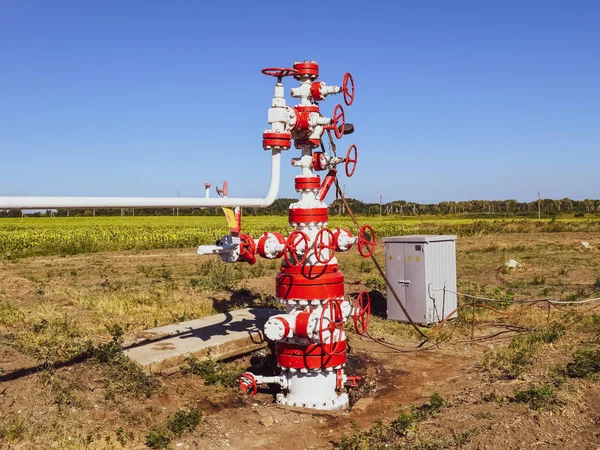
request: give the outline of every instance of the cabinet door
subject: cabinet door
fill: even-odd
[[[405,275],[404,282],[405,286],[407,311],[414,322],[424,324],[428,322],[427,311],[427,301],[425,281],[425,244],[423,243],[406,243],[404,246],[405,265],[404,269]]]
[[[400,243],[388,243],[385,248],[386,262],[386,273],[387,277],[404,306],[406,307],[406,297],[404,280],[405,278],[405,267],[404,244]],[[387,314],[388,319],[400,321],[407,321],[406,317],[394,296],[388,286],[387,291]]]

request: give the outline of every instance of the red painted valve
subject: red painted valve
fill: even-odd
[[[374,230],[370,225],[365,225],[360,228],[358,236],[358,240],[357,244],[359,253],[364,257],[367,258],[372,256],[375,250],[376,242],[376,238]]]
[[[240,234],[239,256],[237,261],[245,261],[251,265],[256,264],[256,259],[255,255],[256,251],[256,245],[254,240],[251,236],[244,234]]]
[[[303,232],[297,230],[293,230],[289,235],[286,242],[284,249],[284,258],[289,266],[293,266],[302,265],[306,260],[308,254],[309,240],[308,236]],[[304,252],[301,258],[298,257],[297,247],[304,241]]]
[[[344,320],[340,305],[338,301],[334,299],[330,299],[323,304],[319,326],[319,337],[324,353],[330,356],[336,353],[338,345],[342,338]],[[329,344],[324,344],[324,332],[329,331]],[[328,324],[325,326],[324,322],[326,315],[328,312]],[[337,336],[335,336],[335,331],[338,330]]]
[[[318,262],[322,264],[326,264],[331,261],[334,256],[337,245],[335,237],[332,231],[326,228],[322,228],[317,234],[313,245],[314,251],[315,256]],[[328,258],[323,257],[323,250],[328,250]],[[328,243],[324,243],[326,234],[328,238],[326,239]]]
[[[357,163],[358,154],[356,145],[353,144],[348,148],[345,160],[345,170],[347,177],[351,177],[355,171]]]
[[[238,380],[240,388],[244,393],[244,394],[248,394],[253,397],[257,392],[257,383],[255,377],[251,373],[247,372],[242,374]]]
[[[359,335],[363,335],[367,330],[369,324],[371,309],[371,305],[370,296],[368,292],[363,290],[359,294],[357,298],[355,303],[353,317],[355,330]]]
[[[284,77],[291,76],[296,74],[299,72],[295,69],[291,68],[266,68],[261,71],[261,72],[266,75],[278,78],[279,80]]]
[[[345,114],[343,108],[340,104],[337,104],[334,109],[333,116],[331,124],[326,128],[334,130],[335,135],[338,139],[342,138],[344,132],[345,118]]]
[[[351,106],[354,100],[355,92],[355,87],[352,75],[348,72],[343,76],[342,90],[345,103],[347,106]]]

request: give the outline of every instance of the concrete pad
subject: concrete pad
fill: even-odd
[[[148,372],[174,373],[184,361],[186,357],[192,354],[202,360],[211,357],[218,359],[225,359],[251,352],[267,346],[262,330],[268,318],[282,311],[271,309],[243,309],[189,321],[141,331],[133,342],[125,346],[125,354]]]

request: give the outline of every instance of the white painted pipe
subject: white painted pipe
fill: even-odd
[[[230,207],[236,206],[249,207],[268,207],[274,202],[278,193],[280,182],[280,172],[281,168],[280,159],[281,155],[279,150],[273,150],[272,154],[270,186],[266,198],[192,198],[134,197],[32,197],[18,196],[0,197],[0,210],[11,209],[52,209],[125,208],[186,208],[217,207],[221,206]]]

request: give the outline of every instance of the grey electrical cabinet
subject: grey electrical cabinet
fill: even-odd
[[[384,238],[385,247],[386,273],[388,279],[394,288],[412,320],[416,323],[426,325],[438,323],[457,308],[456,267],[456,236],[432,235],[409,235]],[[388,319],[406,322],[407,318],[388,286],[387,291],[387,315]]]

